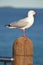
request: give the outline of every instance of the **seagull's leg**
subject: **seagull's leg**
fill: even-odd
[[[26,40],[27,40],[26,31],[27,30],[23,30],[23,36],[25,39]]]
[[[23,36],[26,37],[26,30],[23,30]]]

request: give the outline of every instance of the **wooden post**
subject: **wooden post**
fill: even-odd
[[[13,46],[13,56],[15,59],[13,63],[13,65],[33,65],[33,46],[32,41],[28,38],[25,39],[24,37],[19,37],[21,38],[16,39]]]

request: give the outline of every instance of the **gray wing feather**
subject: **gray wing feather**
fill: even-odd
[[[17,27],[20,28],[25,26],[29,23],[27,21],[23,19],[24,20],[20,20],[17,22],[9,24],[13,27]]]

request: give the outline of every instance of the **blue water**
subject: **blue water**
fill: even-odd
[[[5,8],[0,8],[0,56],[7,57],[12,57],[12,48],[14,40],[17,39],[17,38],[22,36],[23,34],[21,30],[15,29],[10,29],[3,27],[3,25],[10,24],[8,23],[14,22],[27,16],[27,12],[30,10],[32,10],[31,9],[21,8],[15,8],[7,7],[3,7]],[[33,10],[34,10],[38,13],[35,15],[35,21],[32,27],[28,29],[27,28],[26,34],[33,42],[34,47],[33,54],[33,60],[34,64],[39,65],[43,65],[43,9],[35,9],[36,8],[32,9]],[[11,65],[11,63],[7,63],[7,65]],[[3,65],[3,63],[0,63],[0,65]],[[1,26],[1,25],[2,25],[2,26]]]

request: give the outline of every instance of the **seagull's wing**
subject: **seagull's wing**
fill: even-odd
[[[23,20],[18,20],[20,21],[16,22],[10,24],[12,28],[13,27],[17,27],[20,28],[25,27],[28,23],[25,19],[21,19]]]

